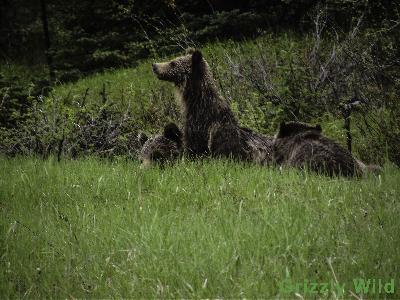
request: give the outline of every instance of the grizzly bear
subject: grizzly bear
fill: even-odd
[[[169,123],[164,127],[163,134],[149,138],[143,133],[138,134],[138,142],[141,147],[139,155],[139,159],[141,160],[143,166],[149,166],[155,163],[163,166],[165,163],[174,161],[179,157],[182,151],[182,134],[180,130],[175,123]]]
[[[272,161],[272,143],[273,139],[257,133],[248,128],[229,125],[222,125],[217,123],[210,128],[208,147],[212,156],[215,157],[229,157],[243,161],[254,162],[263,165],[269,165]]]
[[[230,157],[235,159],[256,161],[262,163],[267,163],[272,160],[272,138],[257,134],[249,129],[240,127],[236,118],[227,101],[218,92],[215,81],[208,64],[199,50],[188,49],[186,55],[178,57],[171,61],[162,63],[155,63],[151,66],[158,79],[174,83],[182,106],[182,113],[184,126],[183,135],[184,150],[189,156],[200,157],[208,155]]]
[[[273,158],[275,163],[279,165],[286,165],[302,169],[307,168],[313,171],[331,176],[336,176],[340,175],[348,177],[357,176],[364,174],[369,170],[374,171],[374,168],[366,165],[353,157],[351,153],[334,141],[322,135],[322,129],[320,125],[313,126],[305,123],[297,122],[282,122],[274,139],[273,146]]]

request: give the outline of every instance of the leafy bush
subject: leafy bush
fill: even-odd
[[[34,102],[40,97],[42,97],[47,94],[50,88],[48,80],[34,80],[28,81],[17,75],[8,76],[0,72],[0,127],[11,128],[18,126],[18,123],[24,120],[27,112]]]
[[[85,155],[97,155],[103,157],[112,157],[118,155],[123,155],[135,158],[139,146],[136,141],[138,132],[144,130],[151,132],[155,132],[171,119],[177,119],[179,114],[177,108],[167,95],[165,89],[153,90],[148,93],[138,90],[129,91],[133,94],[131,98],[128,90],[123,89],[121,96],[128,98],[126,103],[121,99],[115,99],[116,95],[109,92],[110,84],[105,82],[95,82],[99,85],[97,90],[94,84],[83,91],[76,90],[63,93],[57,88],[47,96],[30,96],[30,106],[17,118],[13,115],[9,116],[13,122],[13,126],[0,125],[0,153],[12,156],[19,154],[47,156],[52,155],[57,156],[59,159],[64,156],[73,158]]]

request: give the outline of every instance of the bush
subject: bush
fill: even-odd
[[[363,160],[382,163],[385,159],[384,152],[393,162],[400,165],[398,157],[400,124],[399,119],[398,66],[396,65],[398,48],[393,45],[393,39],[386,39],[382,32],[392,33],[393,28],[384,28],[379,32],[368,29],[363,29],[361,19],[349,33],[336,34],[335,27],[327,22],[326,16],[322,13],[316,16],[314,34],[300,41],[295,38],[282,39],[279,45],[275,45],[269,38],[259,39],[250,47],[244,47],[240,43],[232,53],[224,53],[225,59],[218,62],[227,65],[225,74],[219,76],[228,94],[236,94],[235,105],[240,115],[248,115],[241,120],[248,126],[269,132],[282,120],[299,120],[307,122],[331,122],[341,118],[345,128],[342,134],[354,134],[355,151]],[[328,120],[320,116],[329,116]],[[257,124],[250,120],[259,120]],[[356,126],[350,127],[353,122]]]
[[[49,92],[50,89],[48,80],[42,80],[32,79],[28,80],[18,75],[11,75],[0,73],[0,127],[13,128],[17,127],[19,123],[23,121],[26,117],[29,109],[35,101],[44,96]]]
[[[14,122],[14,127],[0,126],[0,153],[12,156],[20,154],[25,155],[38,155],[42,157],[55,156],[59,158],[66,157],[74,158],[87,155],[96,155],[102,157],[112,157],[121,155],[136,158],[139,145],[136,140],[138,133],[143,130],[151,132],[157,131],[172,119],[178,119],[179,111],[164,89],[144,93],[138,90],[134,91],[134,96],[132,100],[125,89],[120,96],[129,98],[128,103],[121,103],[120,99],[115,99],[108,89],[112,86],[108,83],[103,83],[100,90],[88,91],[96,86],[88,87],[83,93],[71,90],[65,94],[57,92],[57,88],[46,97],[42,95],[31,98],[31,104],[20,118],[11,117]]]

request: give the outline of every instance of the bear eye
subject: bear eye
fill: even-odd
[[[174,61],[173,61],[170,63],[171,67],[175,67],[176,66],[176,62]]]

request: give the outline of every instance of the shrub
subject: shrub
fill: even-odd
[[[232,53],[225,52],[225,60],[220,62],[228,65],[229,75],[225,74],[219,78],[228,78],[234,76],[233,80],[223,80],[229,93],[239,88],[246,91],[236,99],[239,114],[247,115],[243,120],[248,125],[255,126],[248,121],[252,119],[263,120],[256,125],[268,131],[282,120],[298,120],[308,122],[321,122],[321,116],[329,115],[331,120],[342,119],[345,127],[344,133],[348,135],[348,145],[351,146],[351,138],[353,133],[355,144],[354,150],[366,161],[384,162],[385,157],[381,154],[385,152],[394,163],[400,164],[398,158],[400,122],[398,122],[400,107],[398,89],[399,82],[397,77],[398,67],[396,63],[398,48],[393,45],[393,39],[386,39],[382,32],[392,33],[394,27],[384,28],[379,32],[363,28],[361,18],[354,28],[347,33],[338,34],[335,27],[328,23],[325,14],[320,12],[315,19],[315,30],[313,35],[304,39],[299,43],[294,39],[282,39],[280,45],[274,45],[269,38],[259,39],[250,47],[243,48],[240,43]],[[357,126],[351,127],[352,122]],[[250,105],[251,109],[245,108]]]

